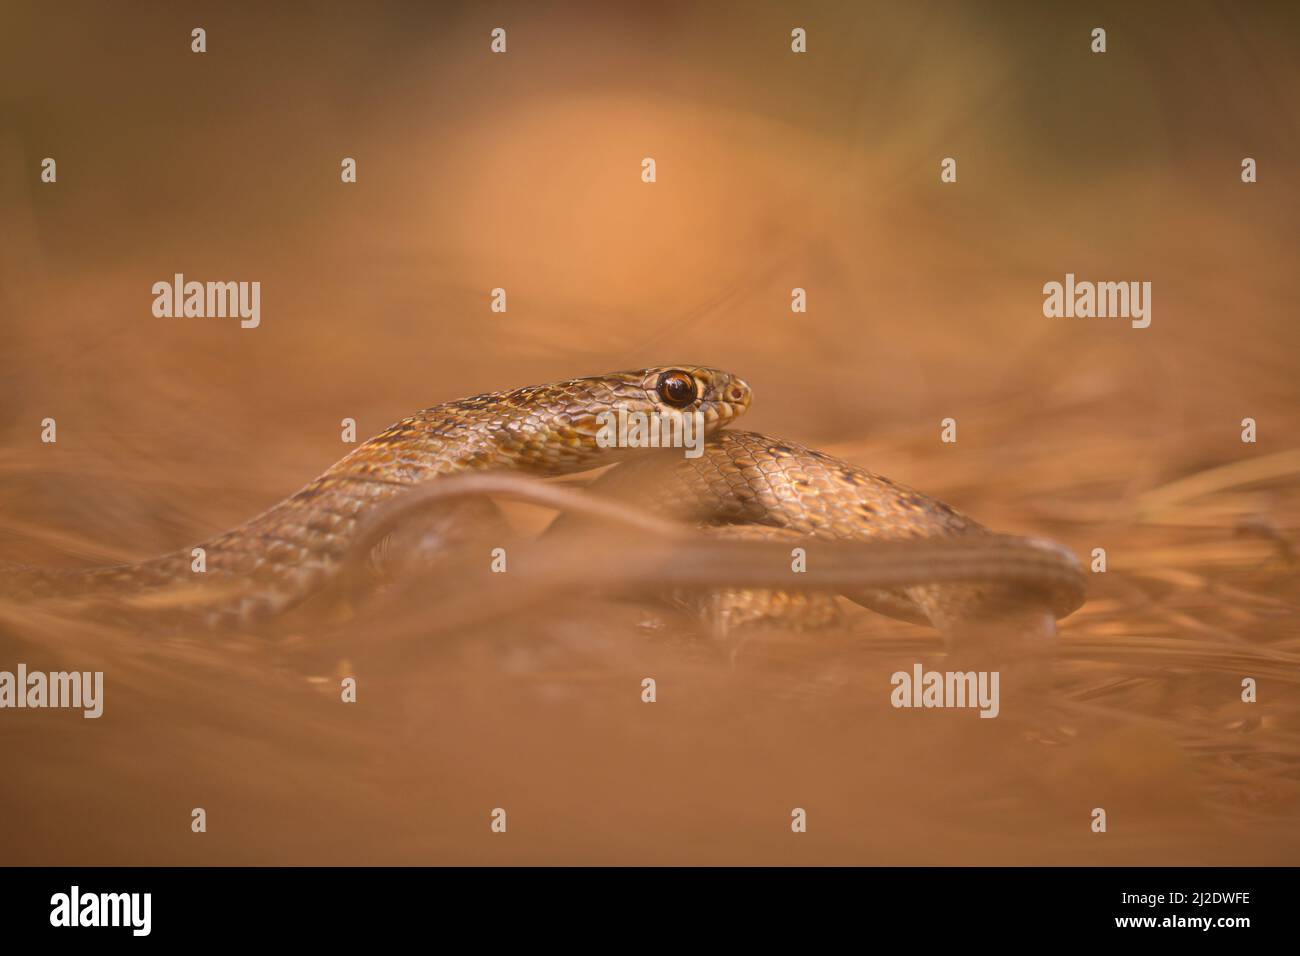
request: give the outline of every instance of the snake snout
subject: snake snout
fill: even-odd
[[[747,382],[737,377],[732,379],[726,390],[726,397],[729,402],[747,409],[751,401],[752,391]]]
[[[704,411],[709,424],[724,424],[746,412],[751,402],[752,393],[749,384],[740,378],[726,373],[716,374],[706,397]]]

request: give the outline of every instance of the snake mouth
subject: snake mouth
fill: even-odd
[[[707,407],[704,413],[705,424],[709,427],[720,427],[741,416],[745,410],[744,406],[737,407],[727,403],[721,403]]]

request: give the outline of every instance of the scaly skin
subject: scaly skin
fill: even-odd
[[[0,576],[0,592],[15,596],[65,596],[92,593],[120,594],[173,587],[198,590],[194,604],[245,616],[290,607],[333,576],[366,517],[378,506],[415,485],[460,472],[512,470],[538,476],[562,475],[613,463],[645,451],[638,449],[602,447],[597,441],[600,413],[621,411],[651,415],[700,412],[708,435],[745,412],[751,399],[748,384],[724,371],[705,367],[679,366],[643,369],[484,394],[434,406],[398,422],[354,450],[305,487],[247,523],[200,545],[206,553],[206,574],[193,572],[191,548],[137,564],[72,571],[25,569]],[[663,375],[685,371],[693,380],[698,394],[686,407],[668,405],[657,389]]]
[[[248,616],[285,609],[337,576],[372,516],[403,493],[458,473],[509,471],[535,476],[563,475],[623,461],[594,484],[594,489],[639,507],[705,523],[715,538],[797,541],[822,539],[851,542],[959,538],[963,545],[957,566],[924,555],[872,570],[864,553],[860,584],[842,592],[855,601],[895,617],[944,629],[957,622],[1005,612],[1016,605],[1049,610],[1057,618],[1073,612],[1083,601],[1083,573],[1075,556],[1056,544],[997,536],[948,505],[858,467],[787,440],[719,429],[747,410],[751,393],[744,381],[718,369],[683,367],[652,368],[492,393],[438,405],[398,422],[350,453],[310,484],[249,522],[201,545],[206,554],[207,573],[194,573],[190,548],[139,564],[65,572],[30,569],[0,577],[0,592],[20,596],[181,592],[178,605],[213,616]],[[656,415],[700,411],[709,438],[701,458],[685,458],[680,451],[601,447],[599,415],[618,411]],[[834,599],[790,589],[781,591],[725,590],[707,599],[714,612],[737,622],[761,618],[835,620]],[[690,384],[686,402],[663,391],[666,377]]]
[[[770,530],[770,538],[804,537],[860,542],[961,537],[964,541],[987,536],[988,581],[975,584],[951,584],[879,589],[866,586],[844,594],[858,603],[890,616],[943,629],[967,619],[996,615],[1018,605],[1040,606],[1059,618],[1076,610],[1084,601],[1084,573],[1076,557],[1062,546],[1039,542],[1042,570],[1032,587],[998,581],[997,562],[1015,545],[943,502],[857,466],[791,441],[751,432],[728,430],[709,440],[702,457],[693,460],[666,454],[628,463],[602,477],[593,490],[624,500],[635,501],[658,513],[703,523],[712,533],[761,539],[762,532],[737,532],[757,526]],[[735,591],[721,599],[709,597],[709,605],[723,605],[732,621],[741,624],[772,600],[769,593]],[[789,605],[790,593],[777,594],[777,606]],[[1036,549],[1023,549],[1027,559],[1036,557]],[[817,612],[829,621],[825,607]]]

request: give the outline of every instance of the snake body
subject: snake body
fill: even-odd
[[[742,379],[716,368],[668,365],[483,394],[430,407],[396,423],[357,448],[309,484],[245,524],[201,544],[205,571],[198,573],[192,548],[140,563],[72,571],[26,569],[0,574],[0,594],[29,597],[181,590],[198,592],[193,604],[241,615],[282,610],[312,593],[339,573],[370,515],[412,489],[456,474],[509,471],[537,477],[560,476],[618,463],[592,489],[671,516],[699,521],[717,536],[870,542],[911,538],[978,537],[989,532],[949,506],[868,471],[803,446],[754,433],[720,430],[750,407],[750,388]],[[971,572],[972,583],[927,584],[923,579],[906,587],[873,587],[870,577],[844,594],[860,603],[896,617],[937,626],[982,613],[1002,591],[1035,598],[1059,618],[1082,602],[1082,572],[1072,554],[1047,548],[1042,557],[1043,568],[1026,589],[1023,577],[1011,587],[991,563],[987,573]],[[697,412],[707,440],[699,457],[684,457],[679,450],[612,447],[601,436],[603,417],[620,413],[662,417]],[[796,595],[788,604],[806,614],[818,605]]]
[[[609,472],[595,489],[621,499],[641,502],[657,513],[700,522],[705,533],[730,539],[871,542],[958,538],[987,545],[988,578],[974,583],[877,588],[868,585],[843,592],[851,600],[891,617],[943,628],[967,619],[994,615],[1016,604],[1036,604],[1063,618],[1084,602],[1083,570],[1072,553],[1055,543],[1035,542],[1041,551],[1041,571],[1032,582],[1004,580],[995,566],[1007,540],[945,503],[888,478],[793,441],[747,431],[726,430],[711,439],[700,459],[656,457],[630,462]],[[825,605],[795,591],[763,599],[762,614],[779,616],[789,604],[800,615],[831,616]],[[754,596],[748,593],[722,598],[733,606],[723,611],[739,621],[751,612]]]
[[[705,367],[641,369],[483,394],[430,407],[395,423],[354,450],[306,486],[244,524],[201,544],[205,571],[196,573],[192,548],[139,563],[71,571],[25,568],[0,577],[0,594],[39,596],[128,593],[178,587],[199,592],[191,603],[246,617],[289,607],[335,575],[369,512],[412,487],[462,472],[508,470],[539,476],[556,476],[590,469],[635,455],[640,449],[603,446],[599,440],[602,413],[640,413],[651,416],[686,411],[699,413],[707,436],[749,408],[749,385],[724,371]],[[690,402],[674,406],[665,399],[668,385],[690,381]]]

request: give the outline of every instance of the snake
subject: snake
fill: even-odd
[[[202,608],[208,620],[273,615],[301,602],[339,577],[377,516],[419,489],[455,489],[476,476],[508,474],[530,479],[554,478],[614,466],[590,484],[585,500],[558,489],[560,505],[590,510],[594,501],[621,500],[674,523],[690,522],[709,540],[800,543],[960,542],[941,569],[933,556],[876,563],[839,587],[843,597],[892,617],[938,628],[1026,603],[1061,619],[1084,603],[1083,569],[1071,551],[1053,542],[998,535],[936,498],[795,442],[726,427],[749,410],[753,391],[743,379],[718,367],[680,365],[652,367],[486,393],[435,405],[389,426],[350,452],[312,481],[251,520],[195,546],[136,563],[81,569],[16,568],[0,571],[0,595],[21,600],[75,596],[176,593],[175,605]],[[694,453],[608,441],[607,422],[618,415],[673,421],[690,414],[700,426],[704,444]],[[738,588],[718,592],[750,606],[764,596],[770,614],[777,591]],[[810,614],[823,604],[793,587],[784,593],[784,605]],[[516,484],[503,489],[545,501],[547,494]]]

